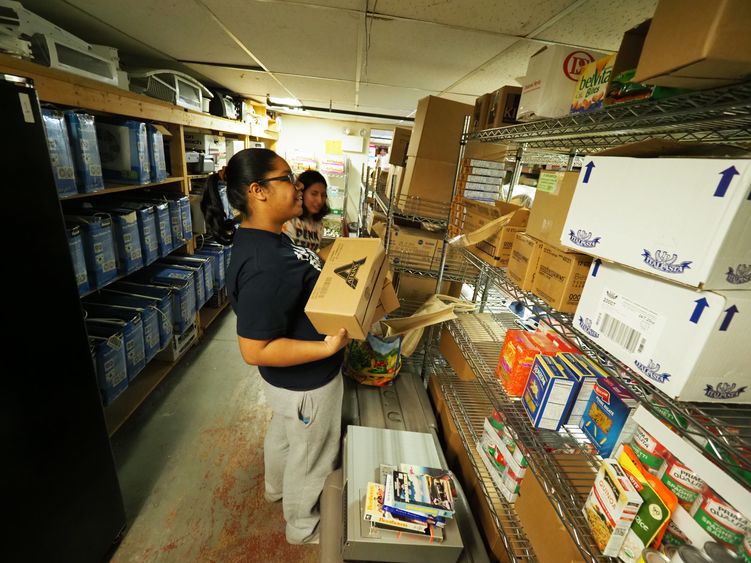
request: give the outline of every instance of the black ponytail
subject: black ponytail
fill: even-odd
[[[248,188],[251,183],[264,177],[273,169],[274,161],[278,156],[274,151],[267,149],[245,149],[235,154],[229,161],[224,172],[224,176],[227,187],[227,195],[231,208],[238,210],[243,218],[247,218],[250,214],[247,195]],[[204,215],[207,232],[222,244],[230,245],[234,236],[237,222],[227,217],[219,192],[220,176],[216,173],[209,175],[201,203],[201,209]]]

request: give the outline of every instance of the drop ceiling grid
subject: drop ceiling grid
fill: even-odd
[[[364,78],[365,82],[440,91],[487,59],[514,42],[515,40],[486,33],[453,29],[419,23],[394,20],[386,21],[374,20],[370,29],[370,47],[368,51],[367,70]]]
[[[337,105],[342,103],[355,104],[355,81],[321,79],[298,76],[291,76],[277,73],[275,77],[287,88],[305,105],[328,106],[330,101]]]
[[[188,67],[195,72],[228,89],[239,94],[259,100],[265,100],[267,94],[280,97],[289,97],[288,93],[266,72],[197,64],[189,64]]]
[[[447,25],[461,26],[467,28],[516,35],[524,35],[572,4],[576,0],[446,0],[440,3],[433,0],[413,0],[409,2],[402,0],[377,0],[376,12],[380,14],[419,19]]]
[[[539,39],[579,45],[602,50],[617,51],[624,32],[653,16],[658,0],[630,0],[626,3],[622,0],[589,0],[586,4],[566,16],[539,35]]]
[[[67,0],[73,5],[80,8],[144,43],[178,60],[232,64],[255,64],[221,29],[209,16],[203,7],[192,1],[155,2],[151,0],[129,0],[125,2],[116,2],[96,0]]]
[[[529,58],[542,47],[540,43],[529,41],[519,41],[513,45],[490,63],[479,68],[472,74],[454,86],[451,91],[480,95],[494,90],[504,85],[519,85],[517,78],[523,77],[526,73]]]
[[[325,10],[319,8],[255,0],[202,0],[231,32],[273,73],[287,73],[306,76],[354,80],[356,72],[358,27],[362,17],[347,11]]]
[[[359,105],[365,106],[389,108],[395,110],[403,110],[408,113],[416,108],[418,100],[428,95],[437,94],[437,91],[414,88],[405,88],[372,84],[361,84],[360,88]]]

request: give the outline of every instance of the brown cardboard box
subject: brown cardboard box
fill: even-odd
[[[490,108],[491,102],[493,99],[493,93],[487,93],[477,98],[475,103],[474,110],[470,127],[470,131],[477,131],[485,129],[487,125],[488,115]]]
[[[391,229],[389,247],[389,252],[395,262],[406,261],[419,264],[427,269],[431,268],[440,257],[440,248],[443,238],[441,233],[436,233],[415,228],[393,225]]]
[[[517,123],[516,117],[522,92],[522,87],[505,86],[492,93],[492,99],[490,103],[490,108],[487,117],[486,128],[494,128]]]
[[[560,248],[545,244],[540,255],[537,271],[534,278],[532,292],[541,298],[552,307],[562,312],[569,313],[575,312],[588,274],[592,258],[588,256],[574,252],[568,252]]]
[[[437,281],[435,279],[418,277],[401,274],[399,278],[397,293],[400,299],[408,299],[423,302],[436,293],[436,285]],[[448,282],[444,282],[441,289],[441,293],[451,295],[451,286],[453,285]]]
[[[493,266],[507,266],[516,233],[524,231],[529,217],[529,210],[516,205],[504,202],[497,202],[493,205],[469,200],[463,200],[466,211],[463,228],[463,233],[470,233],[482,227],[489,222],[511,213],[515,213],[510,223],[495,235],[477,244],[476,249],[489,256],[493,261]]]
[[[391,198],[392,188],[393,187],[396,198],[398,201],[398,195],[401,191],[404,175],[404,169],[403,165],[395,166],[397,165],[391,165],[389,169],[385,189],[386,196]],[[405,165],[406,163],[406,155],[405,157]]]
[[[516,154],[515,150],[510,149],[508,145],[476,141],[469,141],[465,147],[464,159],[469,159],[488,160],[498,162],[504,162],[508,154],[512,156]]]
[[[472,380],[476,379],[475,375],[465,358],[461,350],[448,330],[443,330],[440,339],[439,350],[460,379],[465,380]]]
[[[406,163],[407,151],[411,136],[412,130],[404,127],[395,127],[393,138],[389,153],[389,163],[396,166],[403,167]]]
[[[519,288],[525,291],[530,291],[533,286],[533,281],[537,270],[539,259],[543,246],[542,242],[528,235],[527,233],[520,232],[516,234],[512,249],[508,267],[508,276]]]
[[[414,125],[407,152],[408,156],[417,157],[456,164],[458,156],[458,149],[465,118],[473,114],[473,106],[446,99],[433,96],[429,96],[419,100]]]
[[[521,525],[540,563],[577,563],[585,561],[556,511],[548,495],[531,470],[527,472],[521,483],[519,497],[514,505]],[[549,454],[555,457],[563,472],[581,496],[583,502],[590,489],[595,477],[595,473],[582,457],[570,454]]]
[[[527,234],[550,245],[559,246],[563,230],[579,176],[577,172],[541,172],[540,177],[526,230]]]
[[[660,0],[656,10],[641,54],[634,81],[673,87],[700,89],[725,85],[743,79],[751,74],[751,42],[747,38],[751,23],[751,3],[746,0],[720,0],[713,2],[702,0]]]
[[[373,317],[373,322],[377,322],[384,318],[387,315],[400,307],[400,303],[393,285],[393,274],[389,269],[385,277],[382,291],[379,299],[379,303]]]
[[[333,244],[327,260],[305,308],[305,312],[313,325],[321,334],[334,335],[342,328],[346,329],[350,338],[361,340],[365,338],[372,324],[373,316],[378,305],[388,267],[385,251],[379,238],[339,238]]]
[[[409,156],[402,183],[401,194],[413,197],[419,197],[434,202],[448,202],[451,198],[456,168],[455,162],[438,161],[420,157]]]

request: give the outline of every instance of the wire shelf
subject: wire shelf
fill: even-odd
[[[523,144],[533,148],[576,148],[582,153],[657,137],[680,141],[709,142],[751,142],[751,81],[740,84],[708,90],[691,92],[664,99],[621,104],[593,111],[552,119],[547,119],[476,132],[468,136],[469,140]]]
[[[535,295],[521,290],[508,279],[504,270],[487,265],[481,259],[462,249],[465,259],[481,271],[499,290],[520,303],[554,331],[590,356],[631,391],[646,409],[659,419],[674,427],[681,437],[706,454],[710,453],[706,447],[709,442],[714,450],[711,460],[729,476],[748,489],[748,485],[738,473],[738,469],[751,472],[751,405],[717,405],[676,401],[652,386],[632,370],[581,333],[573,329],[573,316],[556,311]],[[673,424],[672,420],[686,420],[687,428]]]
[[[491,514],[497,533],[502,540],[512,562],[533,562],[537,559],[519,521],[512,504],[508,503],[495,485],[486,468],[478,459],[479,454],[475,447],[483,432],[484,419],[492,412],[493,406],[481,386],[476,382],[463,381],[440,359],[434,358],[429,370],[431,377],[435,377],[441,388],[451,417],[458,430],[462,443],[482,491],[487,499],[487,506]]]
[[[518,436],[518,444],[524,452],[529,464],[529,468],[544,489],[558,515],[587,562],[614,562],[612,558],[602,556],[592,536],[587,522],[581,510],[601,461],[576,427],[565,427],[559,432],[533,428],[518,398],[509,397],[494,374],[494,368],[499,356],[503,342],[473,342],[459,321],[451,321],[445,325],[460,349],[493,407],[504,414],[509,424]],[[515,328],[512,314],[492,315],[497,323],[497,329],[503,336],[508,328]]]
[[[440,267],[440,256],[434,257],[421,256],[389,248],[388,254],[393,270],[400,273],[417,277],[425,277],[437,280]],[[443,277],[444,281],[468,283],[475,283],[479,274],[478,270],[450,248],[447,258]]]

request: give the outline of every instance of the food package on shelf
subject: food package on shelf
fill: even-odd
[[[613,378],[599,376],[591,394],[580,423],[580,427],[600,455],[604,457],[610,456],[620,443],[629,442],[636,430],[636,424],[632,418],[633,412],[637,405],[637,401],[630,392]]]
[[[486,418],[482,437],[478,446],[481,456],[497,488],[508,502],[513,502],[518,498],[519,486],[526,473],[528,463],[515,434],[509,425],[504,422],[498,412],[491,418]],[[497,429],[502,426],[502,430]]]
[[[602,108],[608,85],[610,81],[615,55],[608,55],[591,62],[584,66],[580,73],[570,111],[576,113],[591,111]]]

